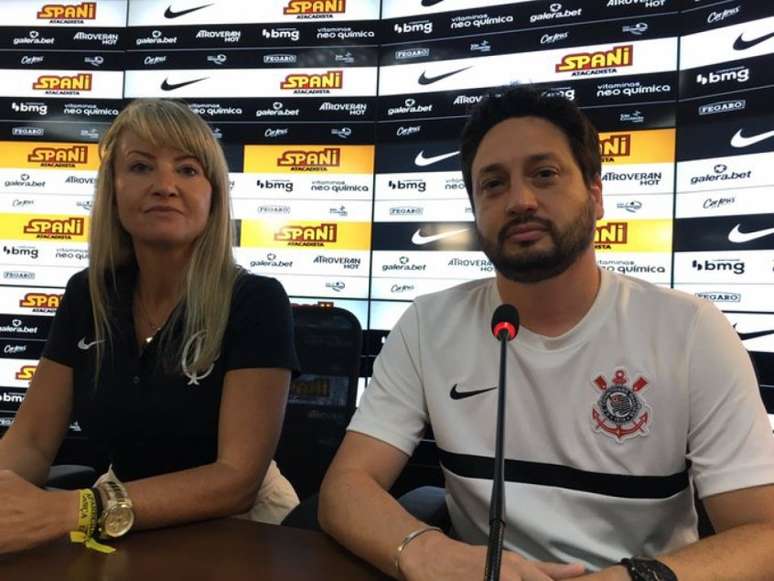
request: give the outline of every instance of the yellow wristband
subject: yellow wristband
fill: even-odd
[[[97,508],[94,493],[91,489],[81,489],[79,492],[79,500],[78,521],[77,530],[70,532],[70,540],[74,543],[81,543],[88,548],[94,550],[105,553],[113,553],[115,549],[94,540],[93,536],[96,531],[97,525]]]

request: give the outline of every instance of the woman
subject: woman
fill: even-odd
[[[207,125],[181,102],[137,99],[124,109],[103,138],[89,242],[90,267],[70,278],[35,375],[15,421],[0,443],[0,553],[26,548],[76,529],[84,502],[93,503],[98,532],[115,537],[125,532],[247,512],[250,519],[278,523],[299,500],[272,460],[280,432],[291,372],[299,367],[293,347],[291,315],[287,297],[278,281],[245,273],[233,262],[228,171],[222,151]],[[71,420],[71,413],[110,457],[111,469],[89,497],[88,491],[42,491],[32,484],[42,485]],[[113,523],[99,520],[115,516]]]

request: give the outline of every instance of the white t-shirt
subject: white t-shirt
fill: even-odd
[[[774,440],[748,354],[724,316],[709,301],[602,270],[600,290],[591,309],[573,329],[558,337],[545,337],[523,328],[508,347],[505,440],[506,472],[506,548],[538,560],[583,562],[592,569],[603,568],[628,555],[659,555],[697,540],[696,519],[692,496],[694,485],[699,497],[774,482]],[[417,298],[388,337],[349,429],[382,440],[410,455],[430,423],[439,449],[453,526],[463,541],[486,545],[493,465],[497,391],[498,374],[499,345],[490,332],[491,315],[501,301],[493,278]]]

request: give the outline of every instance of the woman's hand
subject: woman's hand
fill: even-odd
[[[64,535],[77,528],[79,496],[78,491],[45,491],[28,482],[10,470],[0,470],[0,554],[27,549]]]

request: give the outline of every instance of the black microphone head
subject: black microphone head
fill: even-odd
[[[491,323],[491,329],[494,336],[499,339],[503,332],[507,333],[506,338],[509,341],[515,338],[518,332],[519,324],[519,317],[517,309],[513,305],[507,304],[502,304],[495,309]]]

